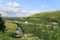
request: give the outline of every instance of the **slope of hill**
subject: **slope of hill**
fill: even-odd
[[[60,17],[60,11],[54,11],[52,12],[44,12],[35,14],[29,17],[58,17],[56,16]]]
[[[21,24],[22,29],[26,32],[26,34],[24,34],[22,38],[14,38],[9,36],[9,34],[11,34],[16,31],[17,25],[16,24],[10,23],[9,22],[5,22],[6,27],[7,26],[7,30],[6,30],[6,33],[3,35],[0,36],[1,37],[1,40],[4,39],[4,40],[20,40],[21,39],[21,40],[40,40],[41,39],[41,40],[60,40],[60,11],[55,11],[55,12],[43,12],[43,13],[38,13],[38,14],[36,14],[29,17],[23,19],[23,21],[27,21],[32,23],[36,23],[36,24],[32,24],[31,26],[30,24]],[[30,35],[30,34],[33,34],[33,35]],[[29,33],[28,35],[27,33]],[[55,23],[53,24],[53,23]],[[56,24],[54,25],[54,24]],[[37,25],[36,25],[37,24]],[[1,34],[1,33],[0,34]],[[6,35],[6,36],[5,36]],[[8,38],[7,38],[8,37]]]
[[[46,12],[40,13],[30,16],[26,18],[26,21],[33,23],[37,23],[37,25],[33,24],[35,25],[31,24],[33,25],[24,25],[22,26],[23,28],[26,32],[34,34],[40,38],[46,40],[55,40],[56,37],[56,40],[59,40],[60,35],[59,37],[59,35],[60,31],[59,33],[60,29],[60,11],[54,11],[52,12]],[[58,38],[57,36],[58,33]],[[54,37],[54,38],[53,39],[53,37]]]
[[[42,21],[43,23],[44,21],[47,22],[55,21],[56,23],[56,21],[60,22],[59,19],[60,21],[60,11],[51,11],[53,12],[48,12],[38,13],[31,16],[26,19],[29,20],[38,20],[38,23]]]

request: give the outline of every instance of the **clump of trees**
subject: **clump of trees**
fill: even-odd
[[[3,32],[4,34],[6,26],[5,27],[4,22],[2,18],[1,17],[1,13],[0,16],[0,32]]]

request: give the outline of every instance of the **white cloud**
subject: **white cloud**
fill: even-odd
[[[0,12],[2,15],[3,16],[7,16],[11,17],[9,16],[14,17],[14,16],[17,17],[22,17],[31,15],[40,11],[29,11],[21,9],[20,4],[19,4],[16,2],[9,2],[4,6],[1,5],[0,8]]]
[[[10,2],[6,5],[9,7],[13,7],[18,8],[20,5],[16,2]]]

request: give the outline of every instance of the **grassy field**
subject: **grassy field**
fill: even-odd
[[[41,39],[35,36],[31,33],[28,33],[24,34],[22,38],[15,38],[8,35],[12,35],[11,34],[16,32],[17,25],[9,22],[5,22],[6,28],[5,33],[0,32],[0,40],[39,40]]]
[[[11,34],[16,32],[17,25],[6,21],[5,23],[6,27],[7,27],[5,31],[7,32],[5,33],[0,33],[0,39],[3,40],[60,40],[60,11],[57,11],[53,12],[49,12],[39,13],[26,18],[21,21],[25,21],[24,20],[35,24],[21,24],[22,29],[27,33],[25,34],[24,34],[22,38],[15,38],[8,36]]]
[[[60,11],[53,11],[51,12],[45,12],[36,14],[26,18],[26,21],[33,23],[36,23],[33,25],[22,25],[25,31],[33,34],[37,36],[41,39],[46,40],[60,40],[60,31],[59,33],[60,29]],[[36,24],[38,25],[35,25]]]
[[[51,28],[53,27],[53,24],[52,23],[47,25],[46,24],[34,25],[36,24],[32,25],[28,24],[30,25],[24,24],[26,25],[23,24],[21,25],[23,30],[28,34],[24,34],[22,38],[14,38],[9,36],[9,34],[14,33],[16,31],[17,25],[12,23],[6,22],[5,25],[7,26],[6,30],[7,28],[6,33],[3,34],[4,33],[0,33],[4,35],[1,36],[1,39],[4,40],[60,40],[60,31],[59,33],[60,29],[56,28],[58,29]],[[58,26],[58,25],[57,24],[57,26]],[[49,27],[46,27],[47,26]]]

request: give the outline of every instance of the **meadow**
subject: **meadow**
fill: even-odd
[[[5,33],[0,32],[0,40],[40,40],[40,38],[36,37],[34,34],[30,33],[28,33],[24,34],[22,38],[15,38],[9,35],[11,35],[11,34],[16,32],[17,25],[6,21],[5,23],[6,27]]]
[[[39,13],[26,18],[21,19],[23,20],[20,19],[16,21],[23,21],[21,22],[28,21],[30,23],[35,23],[33,24],[21,24],[21,26],[25,33],[22,38],[14,38],[9,36],[10,34],[15,33],[17,26],[16,24],[11,23],[7,21],[5,21],[6,28],[5,32],[6,31],[5,33],[0,33],[0,39],[3,40],[60,40],[60,14],[59,16],[60,12],[58,11],[54,11],[56,12],[49,12]],[[10,20],[10,19],[9,18],[9,20]],[[16,20],[16,19],[15,18],[15,20]]]

